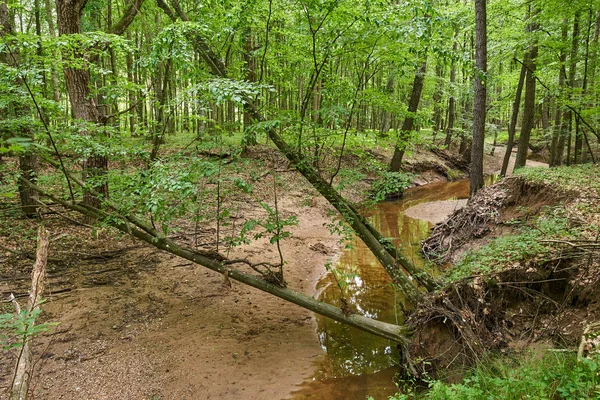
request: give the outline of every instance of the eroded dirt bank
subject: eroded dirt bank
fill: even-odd
[[[495,351],[511,352],[533,346],[577,347],[584,329],[600,319],[600,307],[597,283],[600,279],[600,255],[590,248],[597,246],[598,206],[596,189],[583,184],[581,190],[563,182],[558,171],[558,186],[518,177],[509,178],[479,192],[466,207],[456,211],[446,220],[435,227],[431,235],[422,245],[427,257],[442,263],[459,261],[465,252],[493,242],[495,238],[513,235],[515,240],[494,243],[496,253],[481,253],[450,269],[463,268],[464,272],[451,276],[452,283],[442,290],[425,298],[408,320],[416,329],[410,356],[426,361],[414,367],[413,373],[435,373],[452,367],[456,369],[475,364],[486,354]],[[563,228],[552,230],[552,224],[564,224]],[[539,218],[547,224],[534,222]],[[598,175],[598,168],[590,172]]]

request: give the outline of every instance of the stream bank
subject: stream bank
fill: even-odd
[[[39,370],[32,385],[38,398],[57,399],[63,398],[194,399],[201,392],[208,398],[284,398],[301,383],[311,379],[319,367],[316,361],[323,352],[316,333],[317,327],[311,313],[260,292],[226,280],[222,276],[101,229],[94,236],[83,226],[67,223],[56,213],[44,217],[48,229],[55,234],[51,243],[49,297],[44,309],[43,320],[61,322],[54,332],[36,341]],[[311,294],[327,262],[334,263],[339,252],[338,238],[331,235],[324,225],[330,222],[329,207],[299,175],[279,164],[273,163],[286,174],[287,188],[281,192],[280,205],[287,215],[298,215],[300,223],[285,242],[286,278],[290,287]],[[23,291],[30,260],[10,251],[1,253],[3,264],[11,268],[3,271],[2,292]],[[276,260],[277,256],[265,238],[235,251],[242,254]],[[15,217],[7,234],[23,240],[34,221],[19,220]],[[259,214],[257,206],[242,198],[238,214],[247,219]],[[7,387],[12,360],[4,356],[0,364],[0,387]],[[193,243],[193,226],[183,223],[176,234],[180,240]],[[390,386],[389,372],[374,373],[376,380]],[[370,376],[344,381],[362,388],[360,380],[372,381]],[[419,239],[413,239],[410,243],[417,248]],[[208,230],[202,233],[209,236],[215,232]],[[438,180],[437,175],[425,180]],[[371,389],[379,384],[368,384]]]

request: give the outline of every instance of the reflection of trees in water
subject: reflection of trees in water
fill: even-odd
[[[323,368],[323,378],[339,377],[362,374],[371,374],[397,364],[395,344],[388,341],[317,315],[318,332],[322,347],[327,353],[327,360]],[[354,240],[353,249],[343,253],[336,267],[346,278],[345,296],[354,311],[382,321],[394,323],[401,322],[400,308],[395,305],[402,301],[400,292],[394,289],[387,274],[367,247],[359,240]],[[430,226],[428,222],[405,217],[402,211],[411,206],[424,202],[468,197],[469,190],[468,181],[433,184],[408,190],[400,202],[378,204],[369,217],[373,224],[386,237],[394,238],[394,244],[400,247],[406,256],[418,266],[423,266],[423,261],[420,256],[420,241],[427,236]],[[340,290],[329,273],[319,283],[319,287],[325,287],[319,299],[336,304],[340,301]]]

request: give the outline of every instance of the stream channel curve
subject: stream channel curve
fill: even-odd
[[[315,314],[318,335],[324,354],[317,362],[316,374],[290,397],[295,400],[310,398],[314,400],[364,400],[368,395],[377,399],[386,399],[398,391],[392,379],[399,368],[395,343]],[[420,252],[420,242],[427,237],[434,223],[428,221],[437,222],[465,204],[469,194],[469,180],[461,180],[453,182],[438,182],[407,189],[401,199],[395,201],[379,203],[368,215],[370,222],[386,237],[394,238],[394,243],[416,266],[423,267],[425,263]],[[403,316],[401,310],[402,295],[392,284],[390,278],[367,247],[360,240],[354,239],[342,253],[335,267],[344,283],[339,287],[330,271],[316,284],[319,300],[340,306],[341,289],[353,312],[389,323],[403,323]],[[418,207],[419,219],[405,215],[406,210],[419,204],[434,202],[429,206]],[[486,184],[493,183],[494,177],[488,177]],[[434,274],[438,272],[429,270]]]

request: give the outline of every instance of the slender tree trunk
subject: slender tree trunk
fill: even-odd
[[[456,106],[455,91],[454,87],[456,82],[456,63],[453,58],[450,74],[450,93],[448,105],[448,121],[446,129],[446,134],[445,143],[446,148],[449,148],[451,144],[455,121]],[[453,53],[456,54],[458,47],[458,37],[459,31],[457,30],[455,34],[453,46]]]
[[[34,139],[34,133],[33,128],[26,123],[12,134],[30,139],[30,145],[26,147],[19,156],[19,169],[22,176],[32,182],[37,182],[38,158],[33,146]],[[18,189],[22,212],[27,216],[31,217],[37,214],[38,200],[37,194],[28,187],[18,183]],[[0,38],[14,34],[13,29],[12,22],[10,18],[6,1],[0,2]],[[25,119],[32,113],[28,104],[28,99],[16,99],[11,101],[12,117],[19,119]],[[12,45],[10,51],[0,52],[0,62],[4,63],[14,68],[19,69],[20,55],[18,47]],[[23,82],[21,78],[17,78],[12,82],[16,86],[22,86]]]
[[[474,80],[474,105],[473,132],[471,152],[470,193],[471,198],[484,185],[483,168],[483,161],[485,130],[486,108],[486,90],[487,68],[487,37],[486,0],[475,0],[476,34],[476,68]]]
[[[530,47],[525,56],[524,63],[527,68],[525,80],[525,89],[523,119],[514,169],[517,169],[525,166],[529,147],[530,138],[534,123],[535,111],[535,102],[536,80],[535,76],[536,66],[536,61],[538,50],[537,43],[534,42]],[[528,32],[533,34],[537,29],[537,25],[533,20],[529,25]],[[530,18],[534,19],[538,11],[534,10],[530,13]]]
[[[137,136],[136,127],[136,110],[139,105],[136,106],[136,101],[135,94],[133,90],[128,90],[128,100],[129,116],[128,120],[129,128],[129,132],[131,136]],[[134,75],[134,68],[133,55],[129,50],[126,55],[127,80],[132,83],[136,82]],[[127,40],[130,41],[132,40],[131,33],[127,31]]]
[[[424,84],[427,66],[426,60],[424,61],[416,72],[413,82],[411,96],[409,101],[407,115],[404,120],[401,130],[399,133],[399,140],[395,147],[393,156],[390,164],[389,171],[394,172],[400,171],[402,160],[410,138],[410,136],[414,128],[414,121],[420,100]]]
[[[440,103],[442,98],[442,68],[439,62],[436,65],[436,89],[432,99],[434,104],[434,113],[433,120],[434,118],[433,139],[434,144],[436,137],[441,128],[442,122],[442,108]]]
[[[508,131],[508,139],[505,153],[501,170],[501,175],[502,177],[506,176],[507,171],[510,160],[512,154],[512,150],[514,146],[514,139],[518,117],[521,100],[522,91],[524,84],[526,73],[526,69],[525,64],[521,65],[521,70],[514,101],[513,106],[511,118]]]
[[[51,37],[56,37],[55,23],[53,15],[53,8],[50,0],[45,0],[45,8],[48,27],[48,30]],[[51,66],[51,71],[50,71],[53,87],[54,101],[59,103],[61,98],[60,91],[60,84],[58,79],[58,75],[54,66]],[[52,54],[56,60],[59,56],[57,51],[53,50]]]

